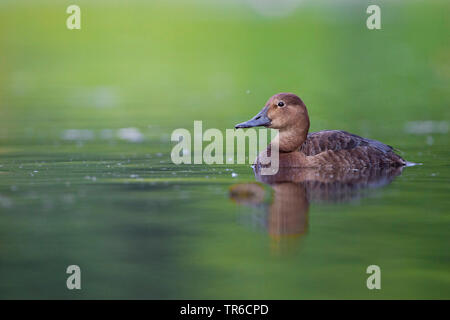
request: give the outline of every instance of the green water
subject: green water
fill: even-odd
[[[382,30],[368,31],[365,26],[367,2],[333,5],[328,2],[305,2],[289,14],[278,17],[263,16],[244,3],[159,2],[77,1],[82,10],[82,30],[69,32],[65,27],[67,1],[7,1],[0,3],[0,298],[105,298],[286,299],[329,298],[333,299],[450,298],[449,207],[449,107],[450,62],[448,1],[379,3],[382,9]],[[277,196],[278,185],[257,184],[261,199],[255,204],[235,200],[229,190],[257,181],[250,165],[174,165],[170,160],[172,130],[179,128],[193,129],[193,120],[202,120],[204,128],[228,129],[256,114],[269,96],[282,90],[298,93],[308,106],[312,130],[342,129],[395,146],[406,160],[424,164],[406,168],[389,183],[347,192],[343,186],[330,188],[328,200],[302,182],[288,188],[294,195],[308,193],[304,203]],[[275,203],[286,204],[296,232],[274,232],[278,220],[273,210]],[[66,288],[67,265],[80,265],[83,289],[71,291]],[[366,289],[366,267],[374,264],[381,267],[381,290]],[[282,221],[284,209],[276,212]]]

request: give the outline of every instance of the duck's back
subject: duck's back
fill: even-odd
[[[344,131],[336,130],[323,130],[325,131],[314,132],[309,134],[306,140],[300,148],[300,152],[315,159],[319,162],[350,166],[348,167],[393,166],[401,166],[406,164],[406,161],[396,154],[391,146],[382,143],[378,141],[365,138]]]

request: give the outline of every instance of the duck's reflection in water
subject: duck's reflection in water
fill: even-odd
[[[300,168],[280,168],[276,175],[261,175],[256,167],[255,174],[256,180],[270,186],[273,191],[270,201],[265,201],[268,197],[267,192],[270,191],[258,182],[232,185],[230,189],[230,198],[238,204],[255,207],[262,207],[266,213],[263,224],[273,241],[273,249],[279,253],[290,251],[299,238],[308,231],[308,214],[310,203],[318,203],[323,202],[332,203],[347,202],[367,195],[371,189],[382,187],[388,184],[397,176],[401,174],[403,167],[396,168],[367,168],[360,170],[323,170]]]

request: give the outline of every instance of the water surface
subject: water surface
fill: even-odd
[[[65,9],[51,1],[33,4],[11,1],[0,4],[0,175],[0,298],[18,298],[301,299],[305,298],[360,299],[405,298],[450,298],[449,207],[449,86],[448,3],[439,1],[384,3],[382,30],[371,32],[365,26],[365,6],[354,3],[338,6],[326,2],[315,5],[306,2],[290,13],[277,17],[264,16],[243,3],[228,6],[155,1],[146,5],[138,1],[108,5],[102,2],[80,1],[85,24],[78,33],[64,29]],[[249,165],[175,165],[170,162],[171,132],[178,127],[192,129],[194,120],[203,120],[204,128],[228,129],[256,114],[269,96],[281,91],[291,91],[301,95],[309,110],[312,130],[341,129],[395,146],[405,159],[424,165],[409,167],[395,175],[363,175],[363,179],[337,180],[319,172],[319,182],[300,173],[296,181],[281,185],[257,178]],[[81,266],[82,291],[66,290],[66,267],[72,264]],[[367,290],[367,266],[380,265],[382,276],[382,290]]]

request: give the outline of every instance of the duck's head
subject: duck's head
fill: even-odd
[[[309,128],[309,120],[306,107],[301,99],[297,95],[290,93],[280,93],[271,97],[267,102],[263,109],[253,118],[245,122],[236,125],[235,128],[246,128],[262,126],[280,130],[280,132],[286,131],[290,131],[298,129],[306,129],[306,133]]]

